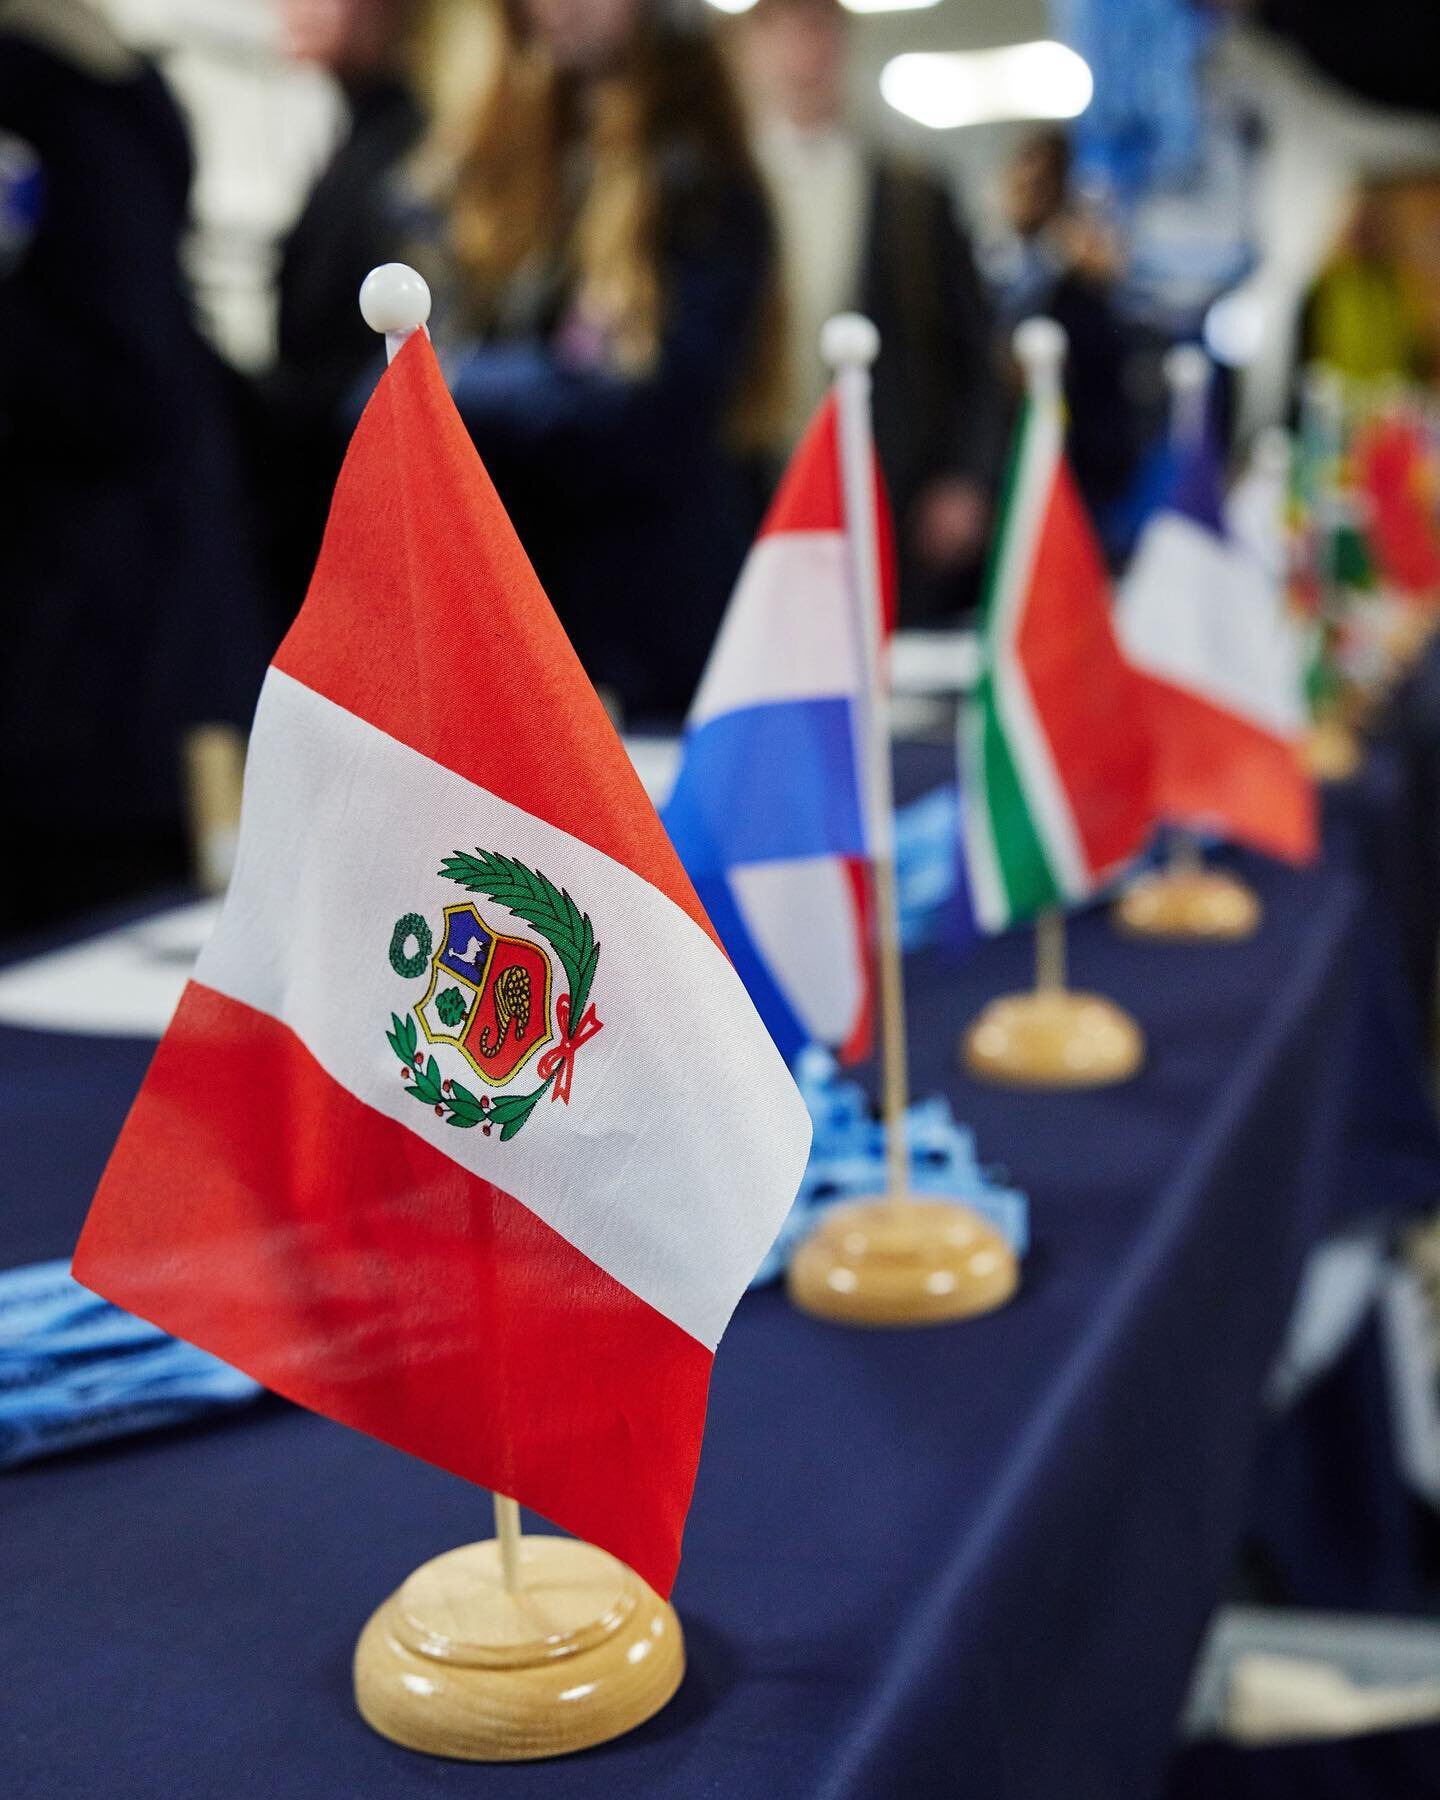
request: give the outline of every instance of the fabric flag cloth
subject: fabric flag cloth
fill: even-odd
[[[664,1594],[671,1588],[699,1452],[713,1351],[730,1314],[786,1216],[806,1163],[811,1123],[522,551],[447,393],[429,340],[419,332],[403,346],[366,408],[346,458],[310,592],[266,679],[250,745],[236,872],[218,925],[150,1069],[93,1203],[73,1264],[83,1284],[246,1371],[282,1395],[519,1501],[622,1558]]]
[[[858,714],[862,704],[865,661],[847,537],[836,400],[824,399],[792,459],[740,576],[688,718],[681,763],[664,818],[672,840],[781,1054],[789,1062],[806,1042],[822,1043],[850,1062],[868,1053],[874,998],[868,860],[872,849],[865,813]],[[882,589],[894,610],[889,521],[877,467],[876,498]]]
[[[1381,575],[1397,591],[1410,601],[1433,603],[1440,595],[1440,533],[1437,529],[1432,477],[1423,435],[1415,424],[1401,415],[1378,419],[1360,433],[1355,449],[1359,487],[1368,500],[1370,540]]]
[[[1208,830],[1294,863],[1310,861],[1318,850],[1316,790],[1300,756],[1306,723],[1307,636],[1287,611],[1282,578],[1240,537],[1254,508],[1242,494],[1233,525],[1227,522],[1215,446],[1204,437],[1176,451],[1169,493],[1146,527],[1120,589],[1121,642],[1143,682],[1153,741],[1153,790],[1156,809],[1170,823]]]
[[[1123,659],[1112,624],[1110,584],[1099,547],[1064,457],[1061,407],[1032,397],[1022,409],[987,578],[980,680],[961,721],[963,842],[976,920],[988,932],[1091,895],[1140,851],[1154,820],[1150,790],[1150,744],[1138,678]]]

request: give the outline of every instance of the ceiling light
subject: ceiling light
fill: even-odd
[[[840,0],[846,9],[854,13],[870,14],[925,9],[939,4],[939,0]]]
[[[850,12],[860,14],[872,14],[927,9],[939,4],[941,0],[841,0],[841,4]],[[717,10],[733,15],[744,13],[757,4],[757,0],[708,0],[709,4]]]
[[[885,64],[880,81],[882,96],[892,108],[920,124],[938,130],[994,122],[1074,118],[1084,111],[1094,91],[1090,68],[1076,52],[1055,41],[1039,41],[970,52],[906,53]]]

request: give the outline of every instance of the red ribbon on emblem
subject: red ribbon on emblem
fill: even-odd
[[[603,1022],[599,1020],[593,1002],[589,1005],[572,1034],[570,1020],[570,996],[566,994],[559,998],[556,1009],[562,1041],[545,1052],[537,1065],[537,1075],[543,1081],[556,1077],[551,1096],[552,1102],[559,1099],[568,1105],[575,1057],[577,1049],[600,1031]]]

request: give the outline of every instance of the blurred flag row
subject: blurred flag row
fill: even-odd
[[[1427,632],[1440,604],[1440,427],[1413,394],[1346,395],[1332,379],[1308,377],[1297,431],[1264,433],[1230,483],[1203,390],[1189,429],[1172,433],[1154,506],[1127,569],[1112,581],[1066,463],[1060,381],[1035,382],[1021,412],[997,517],[982,613],[980,679],[961,709],[958,887],[978,929],[992,931],[1109,890],[1162,827],[1179,827],[1301,865],[1318,854],[1317,807],[1308,751],[1312,725],[1349,695],[1378,693]],[[825,402],[798,449],[743,573],[692,712],[667,825],[736,965],[787,1060],[803,1042],[822,1042],[849,1059],[866,1052],[870,1005],[866,834],[853,735],[860,667],[832,402]]]

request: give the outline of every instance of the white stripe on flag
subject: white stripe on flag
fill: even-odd
[[[1120,630],[1126,653],[1137,666],[1280,738],[1296,738],[1304,728],[1303,641],[1299,629],[1285,615],[1276,582],[1249,552],[1224,541],[1196,521],[1165,512],[1148,524],[1121,591]]]
[[[748,555],[686,722],[692,728],[718,715],[761,703],[855,695],[860,688],[860,661],[851,614],[845,537],[839,531],[777,532],[758,539]]]
[[[853,885],[845,861],[834,857],[815,857],[743,866],[730,871],[730,886],[755,945],[801,1023],[817,1043],[843,1045],[852,1032],[865,995],[866,973],[862,962]]]
[[[239,859],[221,921],[197,968],[196,979],[287,1024],[335,1080],[359,1099],[515,1197],[607,1272],[711,1349],[772,1240],[801,1177],[811,1135],[808,1114],[729,962],[705,933],[668,898],[621,864],[421,755],[273,668],[263,689],[247,766]],[[567,890],[592,920],[600,951],[592,998],[604,1028],[578,1051],[569,1106],[546,1099],[513,1141],[445,1126],[407,1094],[385,1035],[392,1010],[402,1014],[424,997],[424,979],[405,982],[390,968],[388,949],[395,922],[409,912],[423,914],[439,942],[443,905],[465,900],[465,890],[436,874],[445,855],[478,847],[516,857]],[[503,931],[529,935],[504,909],[476,896],[481,913]]]
[[[975,919],[984,930],[996,932],[1011,924],[1010,903],[1001,878],[987,783],[985,740],[985,709],[974,696],[961,703],[959,722],[961,741],[961,825]]]

